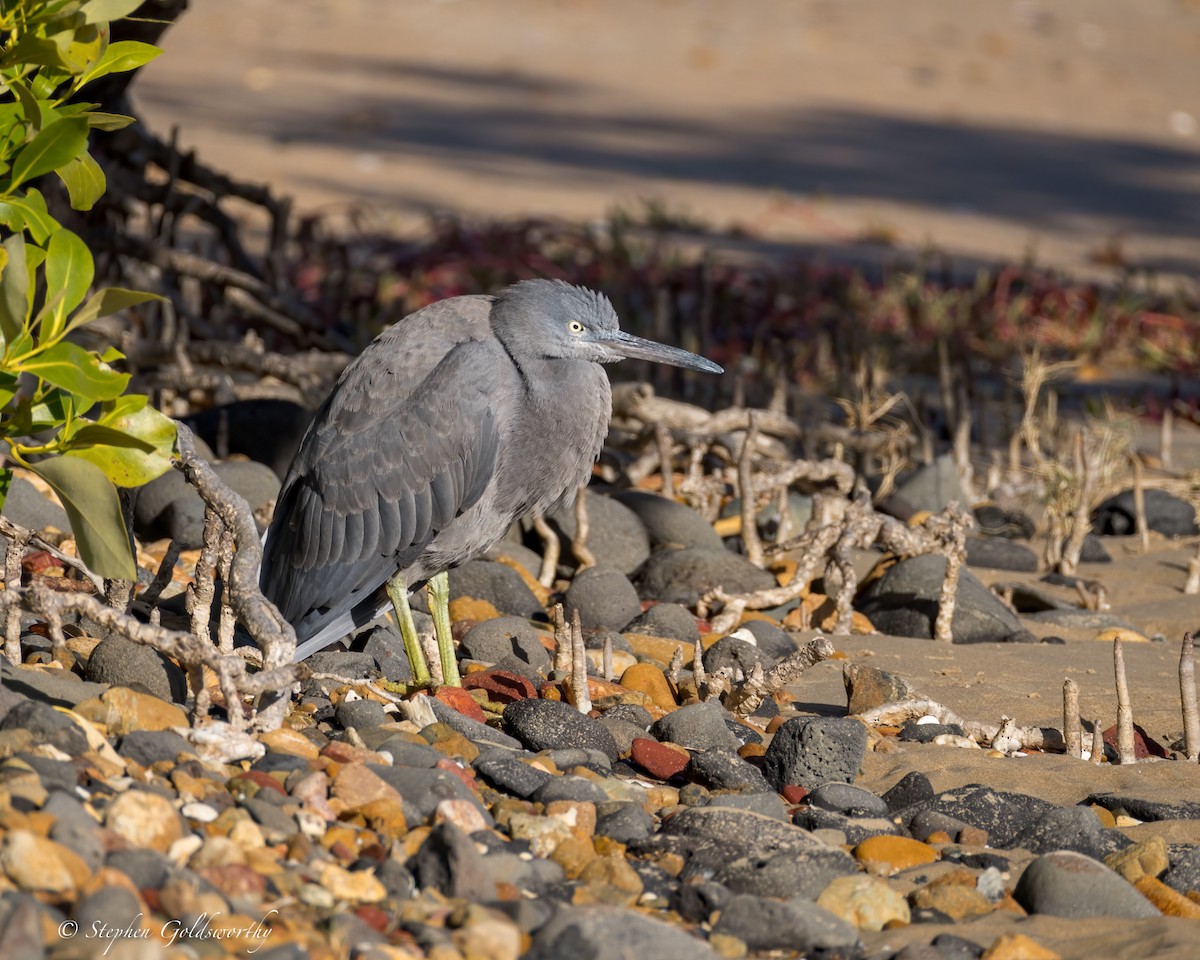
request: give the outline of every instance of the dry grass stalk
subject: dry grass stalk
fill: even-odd
[[[1189,632],[1184,633],[1179,664],[1179,677],[1182,713],[1184,728],[1184,750],[1187,760],[1194,762],[1200,759],[1200,711],[1197,704],[1197,692],[1195,676],[1193,635]]]
[[[1076,758],[1082,758],[1082,739],[1081,720],[1079,712],[1079,691],[1077,683],[1072,679],[1068,678],[1064,681],[1063,690],[1064,725],[1063,729],[1066,754]]]
[[[1114,641],[1113,657],[1117,699],[1117,746],[1118,762],[1122,765],[1136,763],[1134,728],[1134,724],[1124,659],[1122,639],[1118,636]]]

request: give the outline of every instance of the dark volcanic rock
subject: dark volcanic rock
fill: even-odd
[[[1051,809],[1020,832],[1007,846],[1026,849],[1034,853],[1043,854],[1058,850],[1069,850],[1100,860],[1112,853],[1131,844],[1130,840],[1114,830],[1105,830],[1093,812],[1085,806]]]
[[[819,718],[797,717],[787,721],[779,727],[764,756],[763,771],[768,781],[778,790],[792,783],[810,790],[829,780],[851,783],[857,776],[866,752],[867,736],[866,728],[859,721],[847,718]]]
[[[945,735],[964,736],[964,729],[958,724],[923,724],[913,721],[909,721],[903,727],[897,739],[904,741],[922,743],[930,743],[938,737]]]
[[[1200,846],[1194,846],[1176,862],[1172,866],[1162,879],[1167,885],[1181,893],[1187,894],[1190,890],[1200,892]]]
[[[601,629],[620,630],[641,613],[641,605],[637,591],[627,577],[620,571],[612,568],[592,567],[576,576],[564,596],[564,611],[569,620],[577,610],[583,628],[589,630]]]
[[[179,754],[195,754],[195,748],[180,735],[170,730],[148,731],[139,730],[128,733],[121,739],[118,751],[122,756],[143,766],[148,766],[159,761],[175,761]]]
[[[901,560],[865,586],[857,607],[880,632],[901,636],[932,638],[945,569],[945,558],[934,553]],[[956,593],[956,605],[952,623],[953,638],[955,643],[1006,642],[1025,631],[1018,618],[967,569],[962,569]]]
[[[397,790],[403,798],[406,814],[413,810],[417,811],[422,819],[431,817],[442,800],[453,799],[466,800],[474,805],[484,817],[485,822],[491,824],[491,815],[459,777],[446,770],[409,767],[398,767],[379,764],[368,764],[369,768],[383,780]]]
[[[747,762],[732,749],[713,748],[694,751],[685,773],[687,777],[713,790],[730,790],[763,793],[771,793],[772,789],[758,768]]]
[[[679,550],[661,550],[652,555],[637,573],[635,581],[640,597],[694,606],[702,595],[717,587],[721,587],[730,593],[748,593],[777,586],[775,579],[769,572],[757,568],[744,558],[725,549],[708,549],[692,547]]]
[[[927,809],[933,809],[988,832],[990,846],[1001,848],[1008,847],[1025,828],[1055,808],[1053,804],[1035,797],[1012,792],[996,791],[989,787],[972,784],[940,794],[933,801],[919,805]]]
[[[773,664],[798,651],[797,645],[783,628],[769,621],[753,619],[745,622],[739,627],[738,632],[747,631],[755,637],[756,645],[766,660]]]
[[[1134,818],[1143,821],[1176,820],[1200,820],[1200,801],[1163,801],[1141,796],[1130,796],[1108,793],[1090,795],[1084,803],[1090,804],[1095,803],[1115,813],[1125,813]]]
[[[380,726],[388,721],[388,716],[382,704],[374,700],[366,699],[359,700],[346,700],[336,706],[335,715],[338,724],[344,728],[352,727],[358,730]]]
[[[685,505],[655,494],[638,491],[626,491],[615,495],[613,499],[630,509],[639,519],[647,531],[652,549],[697,547],[707,549],[723,549],[723,543],[711,525],[697,513]]]
[[[851,856],[840,849],[817,842],[815,846],[781,853],[755,853],[730,860],[720,865],[712,877],[735,892],[773,898],[785,892],[790,897],[814,901],[835,878],[857,874],[857,864]]]
[[[141,537],[151,540],[167,537],[177,540],[183,549],[193,549],[202,546],[204,502],[179,471],[170,471],[139,488],[134,510],[135,530]],[[270,467],[251,461],[231,461],[213,464],[213,469],[222,480],[248,501],[252,510],[261,509],[277,497],[280,487],[280,479]]]
[[[475,769],[485,780],[497,788],[522,799],[527,799],[540,787],[554,779],[554,775],[513,758],[493,757],[485,760],[476,760]]]
[[[502,719],[505,731],[518,739],[529,749],[536,751],[551,749],[579,747],[597,749],[614,762],[620,757],[612,734],[598,721],[582,714],[569,704],[550,700],[524,700],[509,704],[504,710]]]
[[[490,602],[499,612],[527,619],[531,619],[544,612],[538,600],[516,570],[502,563],[479,560],[473,560],[451,569],[449,573],[450,596],[452,600],[464,596]]]
[[[1150,488],[1143,491],[1147,528],[1169,538],[1192,536],[1200,532],[1193,507],[1185,500],[1159,489]],[[1134,492],[1130,489],[1110,497],[1099,505],[1092,514],[1093,527],[1099,535],[1116,536],[1133,535],[1136,531]]]
[[[1098,861],[1073,851],[1059,851],[1041,856],[1028,866],[1015,887],[1013,897],[1029,912],[1071,918],[1104,916],[1134,919],[1162,916],[1157,908],[1122,877]]]
[[[894,812],[912,806],[926,804],[933,801],[935,796],[931,783],[926,775],[918,771],[910,771],[880,797],[887,806],[888,810]]]
[[[411,683],[413,679],[411,667],[403,647],[403,642],[397,630],[389,624],[379,624],[369,629],[366,634],[362,652],[373,657],[384,678],[390,681],[400,683]],[[418,613],[414,611],[414,619]]]
[[[1006,510],[994,504],[980,504],[973,509],[977,529],[983,536],[1025,540],[1031,539],[1036,531],[1036,525],[1031,518],[1020,512]]]

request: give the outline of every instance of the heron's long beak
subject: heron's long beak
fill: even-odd
[[[600,342],[614,354],[613,359],[617,360],[623,358],[640,359],[713,373],[724,373],[723,368],[711,361],[685,350],[650,340],[638,337],[618,329],[604,334]]]

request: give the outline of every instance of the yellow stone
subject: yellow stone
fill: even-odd
[[[147,847],[165,854],[174,842],[184,835],[183,823],[177,810],[169,800],[156,793],[140,790],[129,790],[116,798],[105,810],[105,826],[125,839],[134,847]]]
[[[186,714],[180,707],[154,696],[136,691],[126,687],[111,687],[99,697],[83,701],[75,707],[75,712],[91,722],[104,725],[110,735],[122,736],[137,730],[156,731],[189,726]]]
[[[487,601],[464,596],[450,601],[449,608],[450,618],[454,623],[461,620],[482,621],[494,619],[501,615],[494,605]]]
[[[584,868],[579,878],[596,902],[622,906],[633,906],[644,891],[642,879],[623,857],[598,857]]]
[[[933,862],[938,859],[937,851],[927,844],[909,838],[884,835],[879,835],[868,838],[854,848],[853,855],[864,864],[886,867],[887,874],[893,874],[907,868]]]
[[[1169,860],[1166,840],[1160,835],[1155,835],[1122,850],[1110,854],[1104,861],[1108,867],[1118,873],[1130,883],[1135,883],[1142,877],[1157,878],[1169,868]]]
[[[622,687],[647,694],[654,703],[665,710],[674,710],[677,705],[665,675],[660,669],[649,663],[636,663],[624,671],[619,681]]]
[[[918,909],[934,909],[958,921],[968,920],[991,913],[996,906],[973,886],[951,883],[944,884],[931,884],[916,891],[910,897],[911,905]]]
[[[1150,639],[1136,631],[1124,628],[1113,627],[1102,630],[1097,633],[1094,640],[1111,643],[1119,638],[1124,642],[1149,643]]]
[[[747,955],[748,951],[746,943],[734,936],[718,933],[710,933],[708,940],[709,944],[719,955],[727,960],[740,960]]]
[[[839,877],[832,881],[818,897],[817,904],[830,911],[860,929],[877,932],[892,924],[909,924],[911,917],[907,900],[882,880],[865,874],[851,876]]]
[[[1105,808],[1097,804],[1092,804],[1088,807],[1096,816],[1103,827],[1112,829],[1117,826],[1116,818],[1112,812]]]
[[[797,630],[804,629],[817,629],[827,632],[834,632],[837,626],[838,616],[835,600],[822,594],[811,593],[802,599],[800,605],[785,616],[783,626],[787,629]],[[852,611],[850,633],[855,634],[871,634],[876,632],[869,619],[857,611]]]
[[[8,833],[0,845],[0,866],[11,881],[23,890],[60,894],[68,892],[87,881],[90,871],[78,856],[61,845],[26,830],[15,830]]]
[[[562,867],[568,879],[577,879],[583,871],[597,856],[596,852],[591,841],[577,836],[572,836],[558,844],[549,858]]]
[[[1023,934],[1002,934],[985,952],[980,960],[1060,960],[1060,955]]]
[[[290,755],[313,760],[319,756],[319,749],[311,740],[298,731],[284,727],[261,735],[259,739],[271,752]]]
[[[1135,881],[1133,885],[1165,915],[1191,919],[1200,919],[1200,905],[1160,881],[1153,876],[1145,875]]]
[[[336,899],[352,903],[372,903],[385,899],[387,895],[386,889],[370,870],[349,871],[333,863],[327,863],[321,871],[320,882]]]
[[[454,931],[453,942],[465,960],[516,960],[522,952],[522,938],[520,929],[511,922],[496,918],[479,920]]]

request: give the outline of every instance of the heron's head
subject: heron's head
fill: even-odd
[[[528,280],[513,285],[498,293],[493,313],[493,328],[518,360],[528,356],[549,359],[574,359],[609,364],[630,357],[715,373],[724,372],[720,366],[685,350],[637,337],[621,330],[615,310],[605,296],[591,290],[555,280]]]

